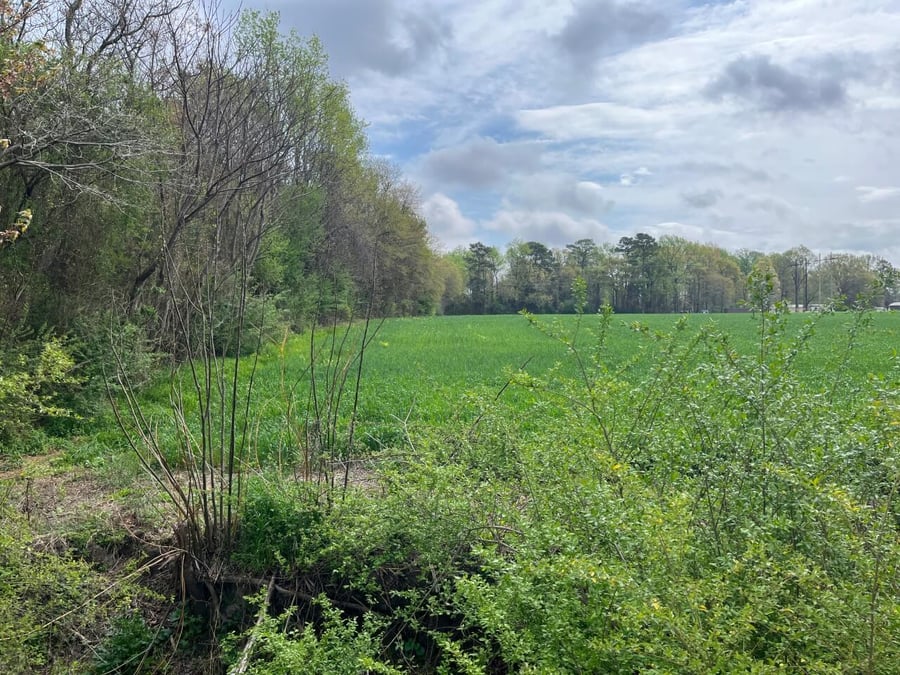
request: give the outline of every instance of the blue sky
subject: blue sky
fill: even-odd
[[[247,0],[245,6],[280,12],[284,27],[323,39],[334,75],[348,82],[355,108],[368,125],[371,152],[391,158],[420,189],[421,209],[435,238],[445,250],[479,240],[501,246],[516,238],[561,246],[586,236],[605,243],[642,231],[657,236],[672,234],[725,247],[780,251],[802,243],[815,250],[867,252],[900,261],[900,0],[771,0],[723,2],[580,0],[293,0]]]

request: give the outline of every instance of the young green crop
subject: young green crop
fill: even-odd
[[[356,454],[403,442],[406,426],[439,426],[452,422],[472,422],[501,394],[508,411],[524,411],[536,401],[528,386],[505,386],[522,370],[539,379],[557,366],[562,374],[573,374],[574,365],[559,344],[533,328],[522,315],[462,316],[385,320],[364,349],[357,415]],[[264,347],[256,368],[254,397],[249,411],[254,457],[264,461],[289,461],[295,452],[297,440],[286,427],[287,399],[291,399],[294,422],[304,415],[310,392],[310,336],[301,334]],[[851,340],[847,334],[857,315],[848,312],[823,316],[792,314],[785,316],[787,333],[797,333],[806,322],[815,321],[808,349],[797,355],[797,368],[802,377],[812,383],[826,369],[841,363],[842,376],[861,383],[888,370],[900,338],[900,314],[871,313]],[[653,334],[669,330],[678,317],[671,315],[613,315],[603,356],[607,368],[623,370],[623,375],[636,383],[645,375],[640,350],[656,350]],[[685,336],[707,325],[729,336],[733,349],[739,353],[753,352],[758,336],[758,321],[751,313],[685,316]],[[169,417],[170,380],[165,380],[146,390],[142,398],[149,413],[162,421]],[[355,325],[346,336],[342,363],[355,369],[363,328]],[[316,336],[316,371],[322,377],[331,349],[331,334],[321,330]],[[347,427],[353,398],[348,381],[338,413],[337,425]],[[561,333],[568,333],[575,326],[576,316],[545,317]],[[241,375],[248,378],[253,364],[245,358]],[[599,317],[584,316],[584,326],[598,325]],[[578,338],[584,344],[590,337],[584,330]]]

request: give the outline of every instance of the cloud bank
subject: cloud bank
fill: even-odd
[[[640,231],[693,238],[732,248],[783,250],[802,243],[816,250],[869,251],[900,263],[900,194],[896,179],[900,145],[900,7],[895,3],[848,0],[837,3],[811,3],[800,0],[743,0],[732,2],[605,0],[486,0],[476,3],[460,0],[302,0],[260,6],[281,11],[283,21],[303,34],[319,33],[328,49],[335,75],[348,81],[358,113],[367,120],[372,152],[391,158],[423,189],[423,211],[436,238],[449,248],[477,240],[502,246],[513,238],[538,239],[556,247],[586,237],[612,242]]]

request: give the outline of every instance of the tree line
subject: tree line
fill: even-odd
[[[212,306],[221,342],[233,336],[236,303],[245,326],[269,325],[274,317],[296,328],[323,317],[349,318],[366,309],[381,315],[430,313],[441,297],[432,272],[434,257],[414,189],[394,167],[369,155],[363,123],[352,110],[346,85],[329,77],[326,54],[319,40],[281,31],[277,15],[248,11],[228,16],[206,5],[183,0],[41,1],[21,4],[0,0],[0,335],[7,337],[48,330],[89,339],[98,326],[126,322],[146,333],[158,350],[176,352],[184,346],[191,314]]]
[[[448,253],[440,261],[444,282],[442,309],[447,313],[477,314],[513,312],[525,309],[534,313],[563,313],[575,311],[574,280],[581,277],[586,285],[586,309],[593,312],[606,305],[621,313],[675,312],[723,312],[741,310],[748,299],[747,279],[754,270],[771,276],[774,282],[773,301],[782,301],[797,311],[844,305],[884,307],[900,296],[900,275],[890,262],[877,256],[840,253],[817,255],[804,246],[769,254],[747,249],[730,252],[711,244],[701,244],[674,236],[653,237],[645,233],[622,237],[617,244],[597,244],[591,239],[581,239],[562,248],[551,248],[540,242],[515,240],[503,254],[498,248],[478,242]]]

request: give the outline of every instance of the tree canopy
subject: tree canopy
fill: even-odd
[[[177,350],[184,318],[175,309],[199,302],[226,307],[236,278],[246,275],[254,303],[264,303],[285,322],[298,326],[323,314],[351,316],[369,302],[382,314],[430,313],[438,306],[442,288],[433,280],[433,254],[414,190],[393,167],[369,157],[363,123],[352,110],[346,85],[329,77],[326,55],[319,40],[282,32],[277,15],[250,11],[224,16],[209,7],[172,0],[106,0],[102,3],[0,4],[0,316],[7,326],[48,326],[65,333],[111,310],[141,325],[160,347]]]

